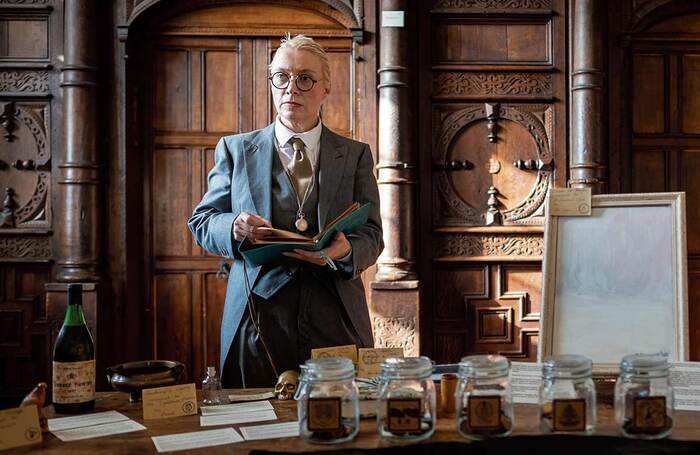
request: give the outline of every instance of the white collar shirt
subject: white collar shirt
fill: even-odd
[[[299,138],[305,143],[305,151],[311,162],[315,173],[317,167],[320,145],[320,139],[322,131],[322,123],[319,119],[315,127],[305,132],[299,133],[295,133],[282,124],[278,116],[275,121],[274,131],[276,140],[276,148],[279,157],[285,169],[286,169],[294,154],[293,148],[289,141],[294,136]]]

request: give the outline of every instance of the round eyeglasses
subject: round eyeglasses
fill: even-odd
[[[294,77],[297,89],[303,92],[310,91],[318,81],[314,79],[308,74],[301,74]],[[278,89],[285,89],[289,86],[292,76],[289,75],[283,72],[277,72],[268,78],[273,86]]]

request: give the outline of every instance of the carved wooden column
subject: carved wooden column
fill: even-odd
[[[591,187],[593,194],[607,193],[607,151],[605,145],[604,87],[603,16],[605,2],[598,0],[571,0],[573,15],[573,61],[571,87],[572,111],[571,129],[570,186],[576,188]]]
[[[380,30],[379,109],[378,141],[379,145],[378,180],[381,202],[385,249],[377,261],[376,281],[416,280],[414,219],[415,215],[415,121],[411,92],[416,90],[411,83],[410,52],[416,52],[411,43],[411,35],[406,26],[381,26]],[[410,5],[408,0],[381,0],[381,14],[404,12],[404,21]]]
[[[415,63],[417,27],[415,17],[417,8],[409,0],[380,0],[379,94],[378,159],[377,165],[385,248],[377,262],[377,273],[371,285],[371,314],[376,347],[403,347],[405,355],[418,355],[420,351],[419,338],[419,294],[415,258],[415,234],[416,142]]]
[[[95,55],[95,2],[91,0],[65,0],[64,64],[61,69],[62,75],[61,84],[64,102],[63,107],[65,126],[63,130],[63,146],[58,155],[58,178],[55,201],[55,219],[54,252],[56,259],[56,280],[63,282],[92,282],[100,280],[98,269],[101,255],[100,189],[97,148],[97,101]]]

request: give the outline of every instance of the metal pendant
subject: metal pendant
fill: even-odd
[[[308,223],[305,219],[304,217],[299,217],[295,222],[295,226],[298,231],[303,232],[308,228]]]

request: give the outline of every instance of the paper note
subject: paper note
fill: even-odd
[[[228,414],[220,414],[201,416],[200,419],[200,426],[204,427],[209,426],[225,425],[238,424],[250,422],[258,422],[263,421],[276,420],[277,416],[273,410],[264,410],[260,411],[250,411],[242,413]]]
[[[223,405],[209,406],[201,406],[201,412],[203,416],[210,415],[233,414],[239,414],[248,412],[263,411],[267,411],[275,409],[269,401],[259,401],[257,402],[249,402]]]
[[[259,401],[262,400],[266,400],[270,399],[275,398],[275,394],[272,392],[262,392],[264,393],[250,394],[228,394],[229,401],[234,402]]]
[[[520,362],[511,362],[509,382],[514,403],[538,404],[539,400],[539,389],[541,382],[541,377],[542,364],[538,363]]]
[[[244,427],[239,428],[243,436],[247,440],[252,440],[271,439],[289,437],[298,437],[300,433],[298,420],[297,421],[289,422],[252,426]]]
[[[312,359],[328,357],[343,357],[350,358],[356,364],[358,360],[357,355],[357,349],[355,345],[346,345],[342,346],[338,346],[323,348],[311,349],[311,357]]]
[[[392,357],[404,357],[403,348],[360,348],[358,354],[358,370],[357,377],[370,378],[379,376],[381,363],[386,359]]]
[[[0,411],[0,450],[41,443],[42,439],[42,433],[39,422],[37,405],[28,406]]]
[[[548,215],[553,216],[591,216],[591,188],[550,188],[548,207]]]
[[[62,441],[66,442],[100,437],[136,431],[146,430],[146,427],[132,420],[128,419],[122,421],[82,427],[63,430],[52,431],[53,434]]]
[[[75,416],[48,419],[48,426],[50,431],[55,431],[95,425],[120,421],[124,420],[128,420],[128,417],[116,411],[106,411],[102,412]]]
[[[195,383],[147,389],[142,390],[143,414],[144,420],[166,418],[193,415],[197,413],[197,401]]]
[[[243,441],[243,439],[233,428],[225,428],[223,429],[210,430],[159,436],[155,436],[151,438],[158,452],[164,452],[193,449],[214,446],[229,444]]]
[[[680,362],[671,364],[670,381],[674,391],[674,409],[692,411],[700,411],[700,362]]]
[[[385,10],[387,11],[382,11],[382,27],[404,27],[404,11],[400,10],[394,11]]]

